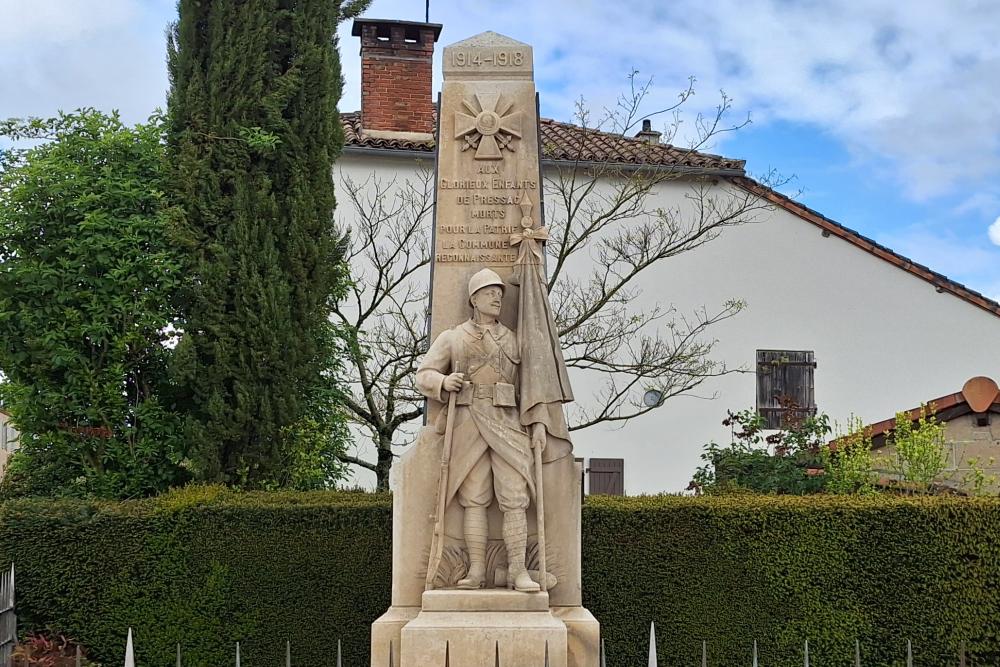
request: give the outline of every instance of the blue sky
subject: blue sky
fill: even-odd
[[[718,141],[711,150],[745,159],[752,174],[774,169],[796,179],[787,189],[812,208],[992,297],[1000,298],[1000,94],[1000,2],[867,0],[715,0],[623,0],[614,4],[599,0],[497,1],[431,0],[431,20],[445,25],[438,48],[489,28],[533,45],[543,116],[571,121],[576,100],[582,96],[594,111],[613,104],[633,67],[654,81],[648,109],[667,105],[694,75],[698,93],[687,103],[682,128],[690,127],[697,111],[712,111],[721,88],[734,99],[733,120],[751,113],[753,124]],[[0,0],[0,116],[52,115],[56,110],[88,106],[120,110],[127,120],[140,121],[165,100],[164,29],[175,13],[174,0]],[[359,46],[346,23],[340,31],[345,81],[344,111],[359,108]],[[366,17],[423,20],[424,0],[376,0]]]

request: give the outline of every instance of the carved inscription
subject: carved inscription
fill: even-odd
[[[526,60],[525,52],[521,49],[496,48],[498,49],[471,49],[467,50],[455,49],[450,52],[452,63],[455,67],[481,67],[485,66],[500,67],[520,67],[524,65]]]
[[[441,178],[437,186],[443,197],[452,197],[460,213],[456,220],[439,222],[435,262],[456,263],[483,263],[495,266],[512,265],[517,257],[517,250],[511,246],[510,236],[519,232],[516,207],[523,202],[530,202],[531,196],[527,193],[538,188],[537,180],[509,178],[504,175],[502,165],[481,165],[477,170],[481,176],[474,178],[453,179]],[[444,191],[457,191],[452,194],[443,194]]]

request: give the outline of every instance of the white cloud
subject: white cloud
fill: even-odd
[[[888,173],[897,187],[916,199],[976,189],[993,198],[1000,198],[1000,96],[995,94],[995,82],[1000,80],[1000,3],[972,0],[899,2],[895,0],[795,2],[784,0],[675,0],[632,0],[626,3],[572,0],[490,2],[456,0],[431,3],[431,20],[444,24],[435,70],[440,81],[440,47],[489,28],[533,45],[544,114],[570,120],[575,99],[583,94],[595,109],[614,104],[631,67],[657,79],[649,109],[667,103],[692,73],[699,79],[692,109],[711,110],[722,88],[735,98],[737,116],[751,109],[757,123],[777,119],[813,124],[846,144],[866,168],[881,180]],[[163,29],[175,14],[175,0],[0,0],[0,116],[48,113],[85,104],[122,108],[128,118],[135,121],[163,102],[166,84]],[[340,32],[345,86],[342,110],[359,108],[359,45],[346,22]],[[376,0],[366,16],[422,21],[424,4],[406,0]]]
[[[6,46],[22,48],[34,46],[44,42],[55,43],[70,41],[86,34],[108,28],[123,28],[136,17],[138,4],[133,0],[21,0],[0,0],[0,42]]]
[[[912,199],[923,199],[979,184],[993,188],[1000,173],[1000,101],[994,90],[1000,78],[1000,3],[874,0],[860,4],[854,0],[792,3],[782,0],[680,0],[670,3],[654,0],[609,3],[591,0],[491,3],[463,0],[431,5],[431,20],[445,24],[441,44],[448,44],[489,28],[534,45],[536,78],[544,92],[543,107],[550,115],[570,119],[573,99],[583,94],[596,107],[612,105],[625,84],[624,75],[634,66],[657,79],[656,95],[662,104],[690,73],[700,79],[695,103],[707,111],[718,101],[714,91],[726,89],[741,111],[752,110],[758,122],[778,119],[815,124],[867,159],[867,169],[885,168]],[[346,25],[341,33],[347,79],[345,109],[358,107],[357,44]],[[423,4],[405,0],[376,0],[366,16],[422,20]]]
[[[1000,217],[997,217],[995,221],[989,226],[988,231],[988,236],[991,242],[996,245],[1000,247]]]
[[[107,111],[118,108],[126,120],[132,122],[144,120],[155,107],[164,105],[167,81],[165,61],[165,26],[174,15],[174,3],[168,0],[0,0],[0,92],[0,116],[52,116],[58,111],[91,106]]]
[[[1000,297],[1000,275],[996,272],[1000,262],[1000,249],[984,243],[982,236],[956,233],[938,225],[915,225],[891,234],[878,234],[877,240],[903,255],[974,289],[993,299]],[[1000,233],[1000,219],[991,226],[991,240],[1000,240],[992,238],[993,228]]]
[[[970,238],[931,227],[914,226],[895,233],[879,235],[878,240],[897,252],[948,276],[960,280],[962,276],[975,276],[992,271],[1000,259],[1000,254],[989,247],[982,247],[980,239]]]

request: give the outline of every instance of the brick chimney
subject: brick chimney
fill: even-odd
[[[435,105],[432,95],[432,62],[434,47],[442,28],[441,24],[375,19],[355,19],[352,28],[352,35],[361,37],[362,82],[361,123],[363,131],[375,135],[382,134],[395,135],[401,133],[432,134],[435,129],[434,115]]]

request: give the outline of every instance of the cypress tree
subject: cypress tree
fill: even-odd
[[[327,314],[345,278],[341,245],[333,223],[334,195],[331,167],[344,142],[336,107],[342,89],[335,30],[340,19],[362,10],[366,2],[343,7],[335,0],[179,0],[179,16],[168,37],[169,98],[168,153],[171,164],[171,193],[184,212],[191,237],[190,286],[185,299],[185,328],[175,356],[175,378],[183,390],[190,462],[197,478],[251,488],[287,484],[294,464],[293,434],[326,381],[337,354]]]

